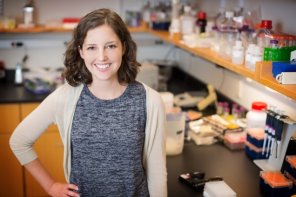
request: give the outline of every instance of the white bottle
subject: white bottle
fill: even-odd
[[[247,125],[247,129],[254,128],[260,128],[264,129],[266,124],[266,122],[267,114],[265,110],[267,109],[267,104],[264,102],[253,102],[252,104],[252,108],[246,115]]]
[[[252,44],[249,44],[245,53],[245,65],[249,70],[251,67],[251,60],[253,53],[255,45],[256,44],[250,43]]]
[[[191,11],[191,7],[189,5],[185,5],[187,6],[184,6],[184,13],[181,17],[181,32],[183,36],[185,35],[189,35],[194,33],[195,22],[195,18],[192,16]]]
[[[22,65],[21,63],[17,63],[16,65],[15,74],[15,84],[19,85],[23,83],[23,76],[22,69]]]
[[[34,6],[33,1],[28,1],[24,7],[23,8],[24,25],[34,25]]]
[[[255,71],[256,69],[256,63],[260,61],[262,61],[263,58],[261,48],[259,46],[255,45],[251,58],[250,70]]]
[[[232,63],[235,64],[242,65],[244,61],[244,49],[242,45],[242,41],[238,40],[237,41],[236,39],[235,44],[232,49]]]

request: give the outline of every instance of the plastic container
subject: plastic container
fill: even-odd
[[[224,144],[231,150],[239,150],[244,149],[246,138],[246,133],[244,132],[237,132],[235,133],[229,133],[225,134],[224,139]]]
[[[256,45],[252,43],[250,44],[249,44],[245,53],[245,66],[249,69],[251,69],[252,65],[251,60],[252,62],[252,56],[254,52],[253,52]]]
[[[232,63],[235,64],[242,65],[244,62],[244,49],[242,43],[242,41],[238,40],[237,41],[236,39],[235,44],[232,49]]]
[[[195,18],[192,16],[191,11],[191,7],[187,5],[185,6],[184,7],[184,14],[180,17],[181,21],[181,32],[182,36],[187,35],[193,34],[196,31],[194,30],[195,24]]]
[[[272,197],[290,197],[292,194],[292,181],[286,178],[281,172],[277,171],[261,171],[260,174],[260,184],[261,190],[265,196]]]
[[[234,13],[227,11],[225,15],[226,18],[225,19],[220,25],[219,30],[220,34],[219,49],[219,54],[222,58],[226,59],[231,60],[232,54],[232,48],[235,42],[235,40],[237,40],[238,31],[236,28],[235,23],[233,20]]]
[[[166,129],[167,133],[166,142],[166,154],[169,155],[177,155],[182,153],[184,144],[185,128],[185,120],[186,116],[184,112],[179,112],[181,113],[173,113],[167,114],[167,122]]]
[[[255,146],[259,148],[262,148],[263,147],[265,132],[263,128],[251,128],[247,130],[247,141]]]
[[[28,1],[28,2],[23,8],[23,19],[24,25],[34,25],[34,7],[35,9],[33,2],[34,1]]]
[[[274,33],[272,30],[272,21],[270,20],[262,20],[261,23],[260,27],[257,31],[256,33],[257,35],[257,45],[261,48],[262,52],[265,47],[269,47],[270,43],[270,39],[272,38],[272,34]]]
[[[197,19],[196,24],[198,31],[196,33],[200,34],[201,33],[205,33],[206,31],[207,22],[206,17],[206,13],[202,11],[199,11],[197,15]]]
[[[284,162],[285,164],[286,169],[283,170],[287,172],[292,176],[292,178],[296,180],[296,155],[287,155]]]
[[[267,154],[262,154],[262,148],[257,147],[250,143],[251,142],[246,141],[245,144],[245,152],[248,157],[253,160],[258,159],[267,159]]]
[[[169,92],[160,92],[161,97],[165,105],[165,108],[167,112],[169,111],[173,108],[174,102],[174,97],[173,93]]]
[[[252,109],[246,114],[247,128],[247,129],[252,128],[262,128],[264,129],[266,124],[266,120],[267,114],[265,110],[267,109],[267,104],[264,102],[253,102],[252,105]]]
[[[252,51],[251,59],[250,62],[250,66],[249,64],[248,69],[252,70],[253,71],[257,70],[256,69],[256,63],[263,60],[263,54],[261,48],[259,46],[255,45]]]

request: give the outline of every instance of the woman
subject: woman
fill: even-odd
[[[67,83],[62,86],[49,95],[36,109],[21,122],[15,130],[10,140],[10,146],[18,159],[40,184],[49,195],[56,196],[167,196],[167,178],[165,154],[165,111],[160,95],[154,90],[135,80],[140,65],[136,60],[136,45],[122,19],[114,12],[108,9],[100,9],[92,12],[83,17],[74,31],[72,39],[66,51],[64,63],[66,67],[64,74]],[[55,182],[40,162],[32,147],[34,143],[38,138],[51,123],[56,123],[58,127],[64,146],[64,169],[66,180],[70,183],[63,183]]]

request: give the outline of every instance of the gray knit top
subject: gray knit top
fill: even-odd
[[[136,82],[128,85],[124,93],[118,98],[111,100],[101,100],[94,96],[89,90],[87,86],[84,87],[77,104],[74,116],[72,128],[71,139],[72,158],[70,178],[70,183],[76,184],[79,188],[79,192],[80,196],[89,196],[93,197],[100,196],[110,196],[114,197],[121,196],[149,196],[148,186],[145,173],[142,162],[142,155],[145,137],[146,111],[146,93],[142,84]]]

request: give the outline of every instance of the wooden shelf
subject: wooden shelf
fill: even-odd
[[[227,60],[221,57],[210,49],[208,48],[191,48],[184,44],[176,37],[171,37],[167,31],[157,31],[149,29],[147,24],[143,23],[138,27],[129,27],[130,33],[150,33],[169,43],[179,47],[188,52],[205,59],[216,64],[241,75],[247,77],[276,91],[296,101],[296,85],[284,85],[280,84],[273,78],[271,70],[272,65],[271,62],[257,62],[255,72],[248,69],[243,65],[232,64],[230,60]],[[64,32],[71,32],[71,29],[58,28],[40,27],[33,27],[35,28],[21,29],[14,29],[8,30],[0,29],[0,33],[31,33]]]
[[[243,76],[247,77],[276,91],[296,101],[296,85],[284,85],[280,84],[273,78],[272,73],[272,62],[257,62],[255,72],[248,69],[243,65],[238,65],[231,63],[231,61],[223,58],[209,48],[191,48],[186,45],[182,43],[175,37],[171,37],[168,32],[164,31],[157,31],[149,30],[149,32],[167,42],[177,46],[195,55],[228,69]]]
[[[257,64],[259,65],[259,67],[260,71],[259,69],[260,74],[259,75],[260,77],[258,82],[280,93],[281,93],[294,100],[296,100],[296,86],[295,84],[287,85],[283,85],[278,83],[272,75],[272,63],[270,62],[261,62]]]
[[[36,26],[38,27],[28,28],[24,28],[6,29],[1,29],[0,27],[0,33],[10,34],[27,33],[54,33],[67,32],[71,32],[74,30],[72,29],[68,29],[61,27],[54,27]],[[128,27],[128,28],[131,33],[142,32],[147,32],[148,26],[147,24],[143,23],[140,26],[136,27]]]

